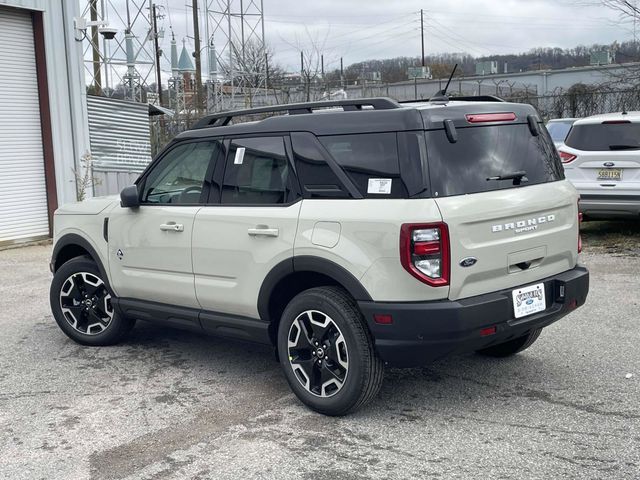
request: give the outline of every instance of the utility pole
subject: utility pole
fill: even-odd
[[[268,89],[269,87],[270,82],[269,75],[269,62],[268,53],[265,53],[265,71],[266,75],[265,82],[265,89]]]
[[[94,93],[99,96],[102,95],[101,66],[101,63],[99,47],[99,36],[98,27],[94,25],[91,28],[91,41],[92,47],[93,69],[94,86],[95,90]],[[96,22],[98,19],[98,9],[97,0],[90,0],[90,17],[92,22]]]
[[[303,84],[304,92],[306,100],[306,101],[310,101],[310,85],[305,74],[304,67],[304,55],[303,51],[300,52],[301,68],[301,77]]]
[[[324,56],[325,55],[321,54],[321,73],[323,89],[326,91],[327,90],[327,86],[325,81],[324,62]],[[329,95],[329,100],[330,98],[329,92],[326,93]]]
[[[423,13],[423,9],[420,10],[421,28],[421,49],[422,63],[422,67],[425,67],[425,57],[424,36],[424,24]]]
[[[158,20],[156,3],[152,4],[152,16],[154,39],[155,54],[156,68],[156,77],[158,98],[158,102],[161,107],[163,105],[162,100],[162,90],[161,67],[160,63],[161,61],[161,51],[159,47],[159,42],[157,25],[157,21]]]
[[[340,61],[340,76],[341,88],[345,89],[344,88],[344,80],[343,63],[343,59],[341,56]]]
[[[202,89],[201,66],[200,38],[199,33],[199,19],[198,0],[192,0],[193,19],[194,37],[194,53],[196,74],[195,72],[196,80],[196,108],[197,112],[201,112],[202,108],[202,103],[201,99]]]

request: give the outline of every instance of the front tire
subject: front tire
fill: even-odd
[[[298,398],[310,408],[325,415],[340,416],[354,411],[369,402],[378,392],[383,380],[383,363],[375,352],[371,336],[353,299],[339,287],[319,287],[302,292],[291,301],[283,313],[278,333],[278,349],[280,362],[289,385]]]
[[[536,329],[521,337],[503,343],[479,350],[476,353],[487,356],[501,358],[511,356],[528,348],[537,340],[542,330],[543,329]]]
[[[67,336],[79,344],[93,346],[103,346],[117,344],[128,334],[135,322],[119,315],[115,310],[111,302],[113,295],[95,262],[85,257],[79,257],[71,260],[62,265],[55,273],[50,287],[50,303],[53,315],[58,325]]]

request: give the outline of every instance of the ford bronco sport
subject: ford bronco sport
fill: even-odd
[[[578,264],[579,242],[578,193],[564,177],[562,165],[548,133],[532,106],[500,102],[492,98],[429,101],[401,104],[385,97],[277,106],[205,116],[194,128],[178,135],[119,198],[99,198],[64,206],[56,212],[50,300],[55,320],[66,335],[83,345],[110,345],[122,340],[137,319],[273,345],[289,385],[302,402],[323,414],[342,415],[370,402],[381,385],[384,365],[417,366],[448,354],[476,351],[489,356],[509,356],[531,346],[542,329],[586,302],[589,272]],[[250,122],[232,122],[258,113],[264,118]]]

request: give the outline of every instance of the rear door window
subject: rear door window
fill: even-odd
[[[586,151],[604,151],[625,150],[640,149],[640,123],[605,123],[603,124],[591,124],[575,125],[566,139],[565,144],[575,149]]]
[[[283,138],[279,137],[270,137],[245,138],[232,140],[227,159],[222,190],[222,204],[231,204],[277,205],[291,201],[289,183],[289,166]]]
[[[443,130],[426,131],[427,149],[432,195],[436,197],[460,195],[532,185],[560,180],[564,178],[562,166],[556,150],[547,131],[541,128],[539,136],[532,135],[527,124],[514,124],[510,125],[465,127],[457,129],[458,141],[451,144]],[[515,180],[489,180],[493,177],[502,176],[525,171],[527,177],[518,186]]]

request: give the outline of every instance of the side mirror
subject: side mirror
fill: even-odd
[[[122,190],[120,195],[121,201],[121,207],[126,208],[137,208],[140,206],[138,189],[136,185],[133,185],[126,187]]]

